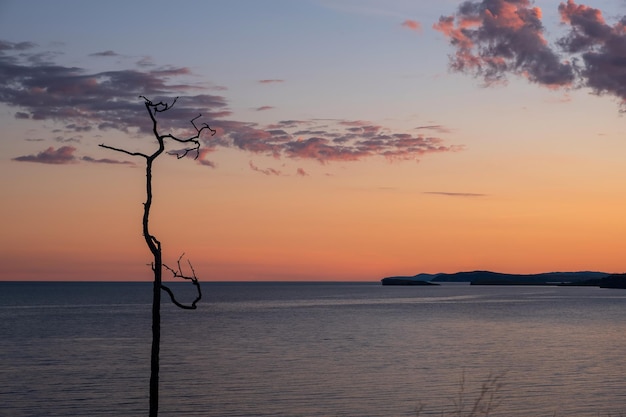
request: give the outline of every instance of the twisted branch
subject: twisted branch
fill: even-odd
[[[181,264],[181,260],[184,256],[184,252],[177,260],[177,271],[167,265],[163,263],[163,267],[172,272],[174,278],[180,278],[190,280],[195,287],[197,291],[197,295],[194,301],[190,305],[186,305],[181,303],[177,301],[173,293],[170,288],[162,284],[161,283],[161,288],[168,293],[172,302],[177,306],[183,309],[195,309],[197,308],[196,304],[202,297],[200,285],[196,276],[195,271],[190,261],[186,260],[191,271],[191,276],[185,275],[182,271]]]

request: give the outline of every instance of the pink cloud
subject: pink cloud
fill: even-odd
[[[314,159],[322,163],[337,161],[356,161],[371,157],[381,156],[391,159],[415,159],[429,153],[449,152],[458,151],[461,147],[445,145],[441,138],[426,135],[397,132],[383,126],[360,120],[319,121],[319,126],[314,120],[302,121],[288,120],[262,127],[253,124],[230,121],[217,121],[211,125],[218,131],[217,138],[207,138],[207,146],[233,147],[249,152],[262,154],[279,158]]]
[[[420,32],[422,31],[422,24],[417,21],[408,19],[403,22],[402,22],[401,26],[413,31]]]
[[[544,28],[541,21],[542,13],[538,7],[532,7],[531,0],[485,0],[463,2],[455,15],[441,17],[432,27],[446,36],[456,51],[450,62],[451,68],[456,71],[467,72],[484,79],[486,85],[505,81],[506,73],[512,73],[526,77],[529,81],[548,86],[570,86],[574,80],[574,71],[570,65],[561,61],[560,57],[548,46],[544,37]]]
[[[261,106],[254,109],[257,111],[264,111],[274,109],[274,107],[272,106]]]
[[[263,79],[258,81],[259,83],[264,84],[281,83],[285,81],[281,79]]]
[[[568,0],[567,3],[560,3],[559,8],[558,8],[563,22],[572,24],[574,20],[579,22],[578,23],[585,25],[593,25],[596,29],[600,29],[605,25],[605,21],[600,10],[589,7],[585,5],[578,5],[572,0]]]
[[[205,147],[200,148],[198,152],[197,161],[200,165],[207,166],[211,168],[216,168],[216,164],[214,162],[207,159],[207,155],[215,151],[215,148],[205,146]]]
[[[432,26],[449,39],[450,45],[454,47],[455,53],[450,60],[450,68],[455,71],[465,72],[484,79],[486,85],[504,81],[508,73],[525,77],[530,81],[552,89],[589,87],[595,94],[608,94],[619,98],[622,106],[626,106],[626,70],[623,64],[626,60],[626,18],[622,18],[612,25],[607,22],[600,10],[568,0],[559,4],[558,9],[562,22],[569,27],[569,32],[552,46],[545,40],[541,9],[533,7],[530,0],[484,0],[463,2],[454,15],[443,16]]]

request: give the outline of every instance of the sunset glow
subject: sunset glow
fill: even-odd
[[[486,270],[515,273],[589,270],[624,273],[623,240],[626,230],[626,124],[621,112],[626,95],[626,67],[606,64],[625,61],[626,32],[618,17],[626,14],[624,3],[603,1],[573,2],[494,1],[501,7],[488,9],[479,0],[460,8],[462,1],[337,1],[203,2],[181,6],[173,2],[94,3],[65,1],[3,2],[0,6],[0,98],[1,138],[0,280],[151,280],[150,257],[140,230],[146,180],[141,160],[98,147],[101,142],[138,150],[152,146],[151,123],[139,95],[155,99],[180,97],[172,111],[161,119],[163,128],[184,134],[198,113],[218,134],[204,137],[198,159],[164,157],[155,164],[152,231],[163,244],[165,262],[174,262],[184,252],[191,262],[203,281],[292,280],[374,281],[389,275]],[[585,68],[578,72],[572,67],[573,57]]]

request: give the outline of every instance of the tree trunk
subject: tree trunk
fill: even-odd
[[[159,363],[160,341],[160,313],[161,291],[161,264],[160,255],[158,261],[155,256],[155,277],[153,285],[152,325],[152,334],[151,365],[150,387],[149,391],[150,395],[150,408],[149,417],[158,417],[159,385]]]

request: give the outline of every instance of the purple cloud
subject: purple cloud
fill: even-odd
[[[80,158],[83,161],[94,163],[114,164],[129,165],[135,166],[136,164],[132,162],[128,161],[122,161],[106,158],[96,159],[88,156],[84,156]]]
[[[106,50],[108,51],[99,52],[90,54],[90,56],[103,57],[113,57],[122,56],[118,54],[111,50]]]
[[[169,81],[190,74],[189,69],[182,67],[167,67],[152,69],[147,71],[125,70],[90,73],[81,68],[61,66],[50,62],[33,62],[28,54],[11,55],[6,51],[19,49],[17,45],[4,42],[0,44],[0,102],[21,109],[18,117],[36,120],[54,120],[76,127],[83,131],[90,129],[98,130],[115,129],[126,132],[137,129],[148,132],[151,124],[146,124],[143,106],[138,106],[138,95],[145,95],[157,100],[161,97],[188,94],[179,100],[175,109],[162,115],[171,128],[188,128],[188,122],[199,110],[206,118],[211,119],[229,114],[224,97],[203,93],[201,87],[183,83],[174,83]]]
[[[334,161],[357,161],[369,157],[382,156],[392,160],[416,159],[428,153],[449,152],[461,150],[461,146],[446,146],[440,138],[422,135],[413,135],[405,133],[395,133],[387,128],[364,121],[338,120],[317,125],[318,121],[289,121],[267,126],[260,126],[256,124],[218,120],[211,125],[218,133],[213,137],[206,139],[207,145],[214,146],[234,147],[249,152],[262,154],[278,158],[283,157],[299,159],[315,159],[322,163]]]
[[[254,165],[252,161],[249,161],[249,165],[252,170],[267,175],[274,175],[278,176],[281,175],[281,171],[272,168],[262,169]]]
[[[440,133],[450,133],[451,131],[452,130],[442,125],[425,125],[423,126],[419,126],[414,129],[417,130],[431,130]]]
[[[423,194],[427,194],[444,196],[453,197],[467,197],[471,198],[482,197],[488,196],[485,194],[477,193],[473,193],[451,192],[445,192],[431,191],[429,192],[423,192]]]
[[[37,47],[37,44],[36,44],[32,42],[21,42],[17,43],[0,40],[0,51],[13,50],[19,51],[23,51],[35,48]]]
[[[433,27],[450,39],[450,43],[457,51],[450,59],[450,65],[453,70],[467,72],[484,79],[486,85],[504,81],[507,73],[511,73],[526,77],[529,81],[548,86],[556,87],[572,85],[574,78],[574,72],[571,65],[564,61],[548,46],[544,36],[544,29],[541,19],[541,9],[533,6],[530,0],[485,0],[481,1],[464,1],[454,15],[441,17]]]
[[[622,106],[626,105],[626,15],[612,25],[606,22],[600,10],[576,3],[572,0],[560,3],[558,9],[563,23],[569,26],[569,32],[551,47],[544,36],[541,8],[533,7],[531,0],[484,0],[480,1],[466,1],[461,4],[454,15],[442,16],[433,27],[445,35],[456,52],[450,58],[451,70],[469,73],[481,78],[488,84],[504,81],[508,74],[520,75],[532,82],[551,88],[589,87],[595,94],[610,94],[620,99]]]
[[[61,164],[68,164],[77,162],[74,153],[77,148],[70,146],[63,146],[55,150],[54,147],[50,147],[43,151],[35,155],[30,155],[13,158],[14,161],[25,162],[31,162],[60,165]]]
[[[59,142],[85,140],[85,135],[99,137],[108,130],[116,130],[133,135],[140,133],[150,135],[152,126],[139,97],[143,95],[155,102],[161,101],[172,103],[175,96],[179,97],[172,109],[158,114],[160,131],[184,135],[192,127],[189,121],[201,113],[198,123],[207,122],[218,133],[214,136],[202,136],[203,148],[196,161],[201,165],[216,167],[215,162],[208,160],[206,155],[221,148],[231,148],[278,158],[314,159],[322,163],[337,161],[357,161],[365,158],[381,156],[391,160],[416,159],[428,153],[451,152],[462,148],[444,144],[443,140],[435,136],[397,132],[387,127],[361,120],[285,120],[263,124],[228,119],[231,114],[225,97],[207,93],[212,88],[184,82],[193,74],[186,67],[156,66],[98,72],[91,72],[81,68],[60,65],[38,53],[34,44],[25,42],[19,44],[0,41],[0,103],[16,108],[15,118],[33,121],[54,121],[63,127],[52,129]],[[22,157],[16,160],[42,160],[53,155],[44,154]],[[88,157],[76,157],[72,161],[113,163]],[[115,51],[98,52],[98,56],[111,56]],[[283,82],[276,79],[258,81],[262,83]],[[262,106],[258,110],[267,110],[271,106]],[[53,148],[45,152],[57,152]]]
[[[590,88],[597,94],[609,94],[619,98],[623,106],[626,102],[626,15],[613,25],[607,24],[600,10],[578,4],[571,0],[567,2],[559,4],[559,11],[563,22],[570,25],[571,29],[568,35],[559,40],[558,44],[565,52],[579,54],[584,64],[579,73],[585,86]]]
[[[155,65],[151,57],[146,56],[139,59],[136,63],[137,66],[142,67],[151,67],[155,66]]]

